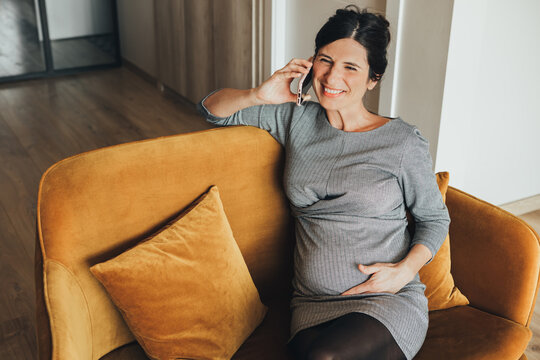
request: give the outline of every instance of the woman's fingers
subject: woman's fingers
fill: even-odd
[[[350,295],[366,293],[370,292],[370,290],[371,290],[369,286],[370,284],[367,282],[349,289],[341,294],[341,295],[345,296],[346,295]]]
[[[288,65],[280,70],[277,71],[295,71],[303,73],[308,73],[310,69],[300,65],[294,64],[288,64]]]
[[[311,70],[312,63],[307,60],[301,59],[292,59],[288,64],[279,70],[275,71],[274,75],[278,75],[281,78],[292,78],[301,76],[302,74],[306,74]]]
[[[286,77],[284,78],[296,77],[291,75],[293,74],[298,74],[298,76],[304,75],[308,73],[309,73],[309,69],[307,69],[300,67],[290,68],[292,67],[286,67],[275,72],[274,74],[280,76],[280,78]],[[284,77],[283,74],[287,74]]]
[[[311,62],[312,56],[309,60],[298,58],[294,58],[287,64],[294,64],[310,68],[312,64]]]
[[[306,71],[307,72],[309,71],[312,65],[312,63],[306,60],[302,59],[292,59],[288,64],[278,71],[297,70],[302,72]]]
[[[276,73],[280,78],[285,79],[295,78],[299,77],[303,75],[303,73],[295,71],[281,71]]]
[[[269,78],[256,88],[256,94],[257,98],[266,103],[278,104],[283,102],[296,101],[296,94],[290,91],[290,85],[295,78],[299,78],[308,73],[312,65],[309,61],[302,59],[293,59],[284,67],[274,72],[270,78]]]

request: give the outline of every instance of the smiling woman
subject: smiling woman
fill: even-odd
[[[428,308],[423,285],[417,271],[437,253],[448,232],[449,216],[434,175],[427,141],[416,128],[399,118],[390,119],[368,111],[363,102],[365,93],[373,89],[386,70],[386,49],[390,40],[388,21],[382,16],[349,6],[337,11],[320,30],[315,41],[315,56],[309,60],[293,59],[258,87],[249,90],[223,89],[207,96],[197,106],[209,122],[219,125],[251,125],[267,130],[285,149],[287,159],[284,175],[285,190],[295,219],[296,229],[290,346],[298,359],[412,359],[423,344],[428,326]],[[320,103],[306,101],[303,106],[296,106],[297,96],[290,91],[290,82],[312,71],[313,89]],[[416,229],[412,239],[407,230],[406,209],[415,217]]]
[[[377,82],[369,77],[370,67],[367,60],[367,50],[355,40],[348,38],[334,41],[318,50],[313,65],[313,87],[321,105],[326,109],[329,122],[335,127],[347,131],[363,131],[372,129],[385,123],[389,120],[371,113],[365,108],[362,100],[366,92],[373,89]],[[350,116],[354,114],[363,114],[363,117]],[[356,120],[345,123],[345,118]],[[370,123],[364,123],[360,121],[364,119]]]
[[[347,131],[363,131],[373,129],[386,123],[389,120],[371,113],[364,107],[363,98],[367,90],[372,90],[385,72],[387,65],[386,50],[390,41],[389,22],[381,16],[364,12],[361,21],[354,11],[338,10],[335,17],[330,18],[328,22],[319,31],[315,40],[315,59],[313,67],[314,80],[313,87],[321,104],[327,111],[329,121],[334,127]],[[344,118],[357,120],[345,122]],[[351,115],[361,113],[361,117]]]

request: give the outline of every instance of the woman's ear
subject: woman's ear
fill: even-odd
[[[370,79],[369,79],[367,87],[368,90],[373,90],[373,88],[377,85],[378,81],[374,81]]]

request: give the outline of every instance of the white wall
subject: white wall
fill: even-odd
[[[117,0],[120,42],[122,57],[135,65],[153,77],[157,77],[157,68],[154,19],[154,0]]]
[[[540,113],[537,107],[540,101],[540,0],[503,1],[499,0],[455,0],[442,111],[436,170],[449,170],[451,177],[451,185],[497,205],[531,196],[540,193]]]
[[[54,40],[98,34],[113,33],[113,26],[110,0],[46,0],[46,6],[50,40]]]
[[[424,0],[387,0],[387,16],[393,29],[393,38],[392,45],[389,51],[389,68],[381,84],[381,99],[378,113],[389,115],[393,117],[399,116],[407,122],[417,126],[430,143],[430,152],[435,164],[441,113],[450,31],[452,15],[453,0],[442,1]]]

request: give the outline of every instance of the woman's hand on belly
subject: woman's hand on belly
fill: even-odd
[[[359,271],[367,275],[371,275],[368,280],[342,293],[341,295],[352,295],[368,293],[390,293],[395,294],[411,281],[412,281],[415,275],[409,267],[403,265],[403,261],[399,263],[378,263],[367,266],[360,264],[358,266]]]

